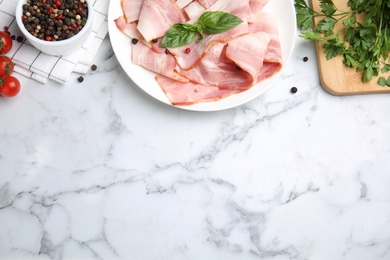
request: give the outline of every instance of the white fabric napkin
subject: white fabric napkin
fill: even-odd
[[[53,80],[60,83],[65,83],[69,78],[73,72],[83,74],[88,72],[92,64],[94,58],[97,52],[108,32],[108,26],[107,19],[109,0],[93,0],[94,16],[92,32],[89,38],[80,49],[69,55],[65,56],[53,56],[45,54],[39,51],[31,45],[25,39],[21,42],[14,40],[12,49],[6,55],[12,59],[15,64],[15,72],[43,83]],[[0,30],[7,26],[11,35],[22,36],[15,19],[15,9],[18,0],[0,0]]]

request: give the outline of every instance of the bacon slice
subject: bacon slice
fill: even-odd
[[[192,2],[194,2],[194,0],[177,0],[176,3],[180,9],[182,9],[187,6]]]
[[[268,0],[250,0],[249,3],[252,13],[254,13],[256,14],[263,10],[263,9],[267,4],[270,1]]]
[[[150,42],[146,42],[145,40],[144,44],[151,48],[154,52],[159,53],[164,53],[166,52],[166,48],[160,47],[160,46],[162,39],[163,38],[157,38]]]
[[[250,0],[249,3],[251,11],[251,14],[248,18],[248,22],[254,22],[256,18],[256,15],[263,10],[263,9],[269,1],[270,0]]]
[[[160,48],[161,38],[155,39],[154,41],[148,42],[144,39],[140,33],[137,28],[137,24],[134,22],[130,23],[126,23],[125,17],[121,16],[114,20],[114,21],[118,29],[132,40],[133,38],[137,39],[157,53],[161,53],[165,52],[166,48]]]
[[[252,86],[253,80],[250,74],[243,70],[237,67],[236,63],[229,59],[226,54],[227,44],[221,43],[215,43],[210,48],[204,58],[191,70],[178,70],[179,74],[183,75],[192,81],[207,86],[216,86],[222,89],[247,89]]]
[[[216,43],[212,45],[199,63],[193,68],[189,70],[183,70],[177,69],[178,73],[186,77],[192,81],[207,86],[216,86],[222,89],[237,89],[244,90],[248,89],[258,82],[258,78],[263,66],[264,59],[268,49],[268,45],[271,39],[270,35],[264,32],[259,32],[254,34],[249,34],[232,39],[226,43]]]
[[[208,8],[218,1],[219,0],[198,0],[199,3],[206,8]]]
[[[249,31],[253,33],[260,32],[266,32],[271,36],[271,40],[268,53],[267,54],[267,61],[277,62],[281,62],[282,60],[281,48],[278,28],[277,21],[275,17],[271,14],[267,12],[262,12],[257,13],[255,22],[249,25]]]
[[[271,38],[266,55],[264,59],[264,65],[260,74],[259,73],[258,81],[260,81],[270,77],[279,71],[282,67],[283,61],[278,27],[277,20],[273,14],[266,12],[262,11],[257,13],[255,22],[251,24],[249,28],[250,32],[264,32],[270,34]]]
[[[141,35],[137,28],[137,24],[135,22],[129,23],[127,23],[125,17],[123,16],[121,16],[114,20],[117,28],[123,33],[130,38],[134,38],[139,39],[143,37]]]
[[[183,83],[160,75],[156,76],[156,80],[170,101],[174,105],[191,105],[202,102],[218,101],[231,95],[236,94],[242,92],[239,90],[222,90],[217,87],[212,87],[194,83],[190,82]]]
[[[184,10],[189,19],[193,19],[198,17],[207,9],[197,1],[193,1],[193,2],[184,8]]]
[[[251,76],[252,80],[247,88],[257,83],[258,76],[260,73],[263,66],[264,60],[268,50],[268,46],[271,40],[271,36],[267,33],[263,32],[259,32],[257,33],[249,34],[242,36],[236,38],[229,41],[227,45],[226,54],[227,58],[231,59],[236,64],[243,70],[247,72]],[[240,88],[240,85],[232,87]]]
[[[173,56],[163,53],[156,53],[150,48],[140,42],[132,46],[132,60],[134,64],[140,65],[149,70],[161,75],[174,79],[178,81],[185,82],[189,80],[178,74],[175,70],[176,65],[176,61]]]
[[[210,11],[223,11],[237,16],[241,18],[241,19],[245,19],[246,15],[250,14],[250,8],[249,1],[252,1],[250,0],[239,0],[241,1],[235,0],[237,1],[229,0],[219,0],[217,1],[212,1],[214,2],[211,6],[207,8],[209,12]]]
[[[149,42],[157,38],[163,37],[166,31],[174,24],[179,22],[183,22],[186,20],[182,10],[177,6],[174,0],[144,0],[141,10],[137,27],[140,32],[145,40]]]
[[[143,2],[143,0],[121,0],[121,4],[124,15],[125,18],[127,23],[129,23],[137,21],[139,18],[140,13]]]

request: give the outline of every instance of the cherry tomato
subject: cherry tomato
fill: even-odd
[[[0,54],[4,54],[10,51],[12,47],[12,43],[13,44],[11,36],[7,33],[3,31],[0,31]]]
[[[11,59],[6,56],[2,55],[0,55],[0,78],[8,75],[9,77],[14,70],[14,64]]]
[[[20,83],[18,79],[12,76],[6,76],[2,78],[0,78],[0,94],[6,97],[13,97],[17,95],[20,91]]]

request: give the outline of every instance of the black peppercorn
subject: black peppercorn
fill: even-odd
[[[77,78],[78,82],[83,82],[84,78],[81,76]]]
[[[308,60],[308,57],[304,57],[303,60],[305,62],[309,61]]]
[[[134,45],[138,43],[138,39],[134,38],[131,40],[132,44],[134,44]]]
[[[97,67],[94,63],[91,67],[92,71],[94,71],[98,68]]]
[[[21,36],[19,36],[16,38],[17,42],[23,42],[24,38]]]
[[[71,25],[71,20],[69,18],[65,18],[63,21],[65,25],[69,25],[67,26]]]
[[[294,94],[297,93],[298,89],[296,87],[292,87],[290,91],[290,92]]]

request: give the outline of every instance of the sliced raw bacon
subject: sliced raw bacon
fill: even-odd
[[[258,77],[258,81],[260,81],[270,77],[279,71],[282,67],[283,60],[281,51],[281,47],[277,22],[276,18],[271,14],[267,12],[262,11],[257,13],[255,22],[251,24],[249,28],[250,32],[263,32],[267,33],[271,36],[271,40],[268,46],[268,50],[264,59],[264,65],[261,72]]]
[[[138,39],[142,38],[142,37],[137,28],[137,24],[135,22],[129,23],[127,23],[125,17],[123,16],[121,16],[114,20],[114,21],[118,29],[127,36],[132,39],[133,38]]]
[[[250,8],[251,10],[251,14],[248,18],[248,22],[252,22],[255,21],[256,17],[256,16],[259,12],[263,10],[264,6],[270,1],[268,0],[250,0],[249,3]]]
[[[237,16],[244,20],[245,19],[246,21],[246,16],[250,14],[252,12],[251,11],[249,3],[250,0],[242,0],[238,1],[228,0],[217,0],[219,1],[214,1],[214,5],[213,3],[209,8],[206,9],[209,11],[223,11]]]
[[[206,8],[208,8],[218,1],[219,0],[198,0],[199,3]]]
[[[170,101],[174,105],[191,105],[202,102],[206,102],[217,101],[221,99],[242,92],[239,90],[222,90],[217,87],[212,87],[194,83],[190,82],[183,83],[160,75],[156,76],[156,80]]]
[[[137,28],[137,24],[134,22],[130,23],[126,23],[125,17],[121,16],[114,20],[114,21],[118,29],[127,36],[131,39],[137,39],[157,53],[161,53],[165,52],[166,48],[160,48],[161,38],[156,39],[153,41],[149,42],[145,41]]]
[[[179,70],[178,73],[188,78],[193,82],[208,86],[215,86],[221,89],[247,89],[252,86],[253,82],[252,76],[237,66],[236,63],[229,59],[226,54],[227,46],[229,45],[222,43],[217,43],[212,45],[203,59],[191,70]]]
[[[124,15],[125,18],[127,23],[135,22],[135,21],[139,20],[139,17],[141,9],[143,2],[143,0],[121,0],[121,4]]]
[[[150,47],[154,52],[159,53],[164,53],[166,52],[166,48],[160,47],[160,46],[162,39],[163,38],[157,38],[150,42],[144,42],[144,44]]]
[[[141,10],[137,27],[140,32],[145,40],[149,42],[157,38],[163,37],[166,31],[174,24],[180,22],[184,22],[186,19],[183,12],[177,5],[174,0],[144,0]]]
[[[140,42],[132,46],[132,59],[133,63],[140,65],[149,70],[161,75],[174,79],[178,81],[185,82],[189,80],[178,74],[175,70],[176,65],[176,61],[173,56],[163,53],[156,53],[150,48]]]
[[[282,62],[282,58],[280,40],[279,35],[278,26],[276,22],[276,18],[271,14],[267,12],[259,12],[256,16],[256,20],[249,25],[249,31],[253,33],[258,32],[266,32],[271,36],[271,40],[269,48],[267,55],[267,61],[274,62]]]
[[[281,63],[265,62],[258,76],[257,81],[258,82],[260,82],[271,77],[281,70],[282,66],[282,64]]]
[[[226,52],[226,57],[231,60],[244,71],[248,73],[251,76],[252,80],[248,86],[245,86],[248,88],[257,83],[257,79],[260,72],[263,66],[264,61],[266,54],[268,50],[268,46],[271,40],[271,36],[264,32],[259,32],[241,36],[233,39],[228,42]],[[229,86],[227,87],[242,88],[242,87],[238,85],[236,86]],[[225,88],[227,86],[220,86]]]
[[[270,1],[268,0],[250,0],[249,3],[252,13],[258,13],[263,10],[263,9],[267,4]]]
[[[187,6],[192,2],[194,2],[194,0],[177,0],[176,3],[179,8],[182,9]]]
[[[197,1],[193,1],[193,2],[184,8],[184,10],[189,19],[193,19],[198,17],[207,9]]]

